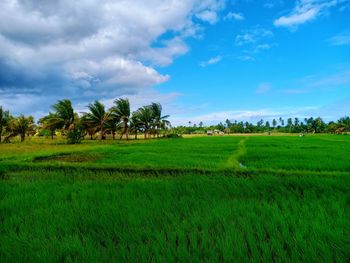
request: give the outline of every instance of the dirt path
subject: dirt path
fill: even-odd
[[[225,168],[233,168],[238,169],[242,168],[242,164],[240,163],[238,159],[246,153],[246,150],[245,143],[248,139],[248,137],[244,137],[246,138],[243,138],[239,141],[237,151],[230,156],[227,160],[225,166]]]

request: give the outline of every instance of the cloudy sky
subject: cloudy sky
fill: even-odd
[[[58,99],[68,98],[72,100],[77,111],[84,111],[87,104],[98,98],[109,107],[115,98],[128,97],[135,108],[153,101],[162,103],[166,114],[170,114],[174,124],[203,122],[209,124],[227,119],[250,120],[280,116],[322,116],[328,120],[350,113],[350,0],[258,0],[117,0],[1,0],[0,17],[0,104],[15,114],[31,114],[38,118],[46,113]]]

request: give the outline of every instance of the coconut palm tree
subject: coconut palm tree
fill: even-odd
[[[28,131],[28,130],[32,129],[32,125],[34,125],[33,121],[32,123],[33,117],[26,117],[22,115],[18,116],[20,117],[10,119],[6,128],[7,135],[5,139],[5,142],[10,142],[10,138],[18,136],[20,136],[21,143],[22,142],[23,142]]]
[[[130,104],[128,99],[124,99],[122,98],[114,101],[115,106],[111,108],[111,112],[121,121],[121,124],[123,127],[120,139],[122,139],[123,135],[125,135],[127,140],[128,140],[129,127],[130,115],[131,111],[130,110]]]
[[[153,114],[153,119],[154,137],[156,134],[159,138],[159,131],[164,128],[164,129],[171,123],[167,120],[165,119],[169,118],[169,115],[162,116],[162,105],[159,103],[152,103],[150,106],[152,110]]]
[[[38,123],[42,125],[42,129],[50,131],[51,137],[52,140],[55,133],[55,131],[61,128],[62,127],[61,122],[59,118],[56,114],[50,112],[48,115],[43,117],[38,120]]]
[[[106,138],[105,134],[108,127],[108,122],[112,119],[112,115],[111,112],[105,110],[105,105],[100,102],[96,100],[94,103],[92,103],[87,106],[90,112],[86,113],[84,113],[84,118],[90,127],[92,127],[96,129],[100,134],[100,140],[104,140]]]
[[[2,136],[3,130],[6,126],[10,118],[10,116],[9,111],[5,111],[1,105],[0,108],[0,144],[2,140]]]
[[[74,112],[71,101],[67,99],[63,99],[65,100],[60,100],[55,104],[51,107],[55,110],[55,114],[57,118],[57,119],[61,124],[62,128],[66,130],[69,129],[70,125],[73,124],[75,119],[76,115]]]
[[[113,140],[115,140],[115,136],[118,128],[118,126],[120,122],[120,118],[110,110],[111,114],[111,118],[110,119],[107,123],[106,128],[107,126],[107,130],[109,130],[111,132]]]
[[[145,140],[148,136],[149,138],[149,133],[152,126],[153,117],[153,115],[154,117],[152,108],[149,104],[148,106],[144,106],[138,109],[137,112],[138,118],[140,122],[142,128],[144,132],[144,134]]]
[[[130,120],[130,131],[134,132],[135,136],[135,140],[137,140],[137,134],[140,129],[142,124],[139,117],[139,113],[140,112],[137,111],[133,112]]]
[[[61,129],[65,132],[67,132],[71,125],[74,124],[75,119],[79,116],[75,113],[70,100],[66,99],[63,100],[60,100],[55,104],[52,107],[54,111],[53,113],[49,112],[50,113],[46,116],[40,119],[39,122],[43,124],[43,128],[51,131],[51,136],[53,139],[53,134],[57,129]]]
[[[336,133],[345,133],[350,131],[350,117],[346,116],[341,118],[340,118],[337,123],[336,126]]]

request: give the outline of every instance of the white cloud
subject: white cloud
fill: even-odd
[[[350,45],[350,34],[341,34],[337,35],[327,40],[329,41],[331,45],[338,46],[346,45]]]
[[[220,56],[215,56],[215,57],[208,59],[210,60],[204,61],[198,64],[202,67],[207,67],[207,66],[219,63],[222,59],[222,57]]]
[[[350,85],[350,70],[347,69],[342,71],[324,76],[314,75],[308,76],[298,81],[299,83],[298,85],[303,87],[299,88],[285,89],[283,91],[284,93],[293,94],[302,94],[311,92],[315,90],[324,89],[329,89],[347,87]]]
[[[237,57],[239,60],[246,61],[255,61],[255,58],[251,56],[247,55],[243,55],[245,56],[241,56]]]
[[[285,27],[294,27],[305,23],[314,19],[318,16],[322,14],[328,9],[338,4],[341,1],[335,0],[298,0],[296,5],[293,11],[288,15],[280,17],[274,21],[274,25],[278,27],[280,26]]]
[[[241,13],[230,12],[225,16],[225,20],[239,20],[237,21],[243,20],[245,19],[243,14]]]
[[[349,108],[349,97],[348,99],[327,105],[297,107],[292,105],[284,107],[254,109],[250,109],[218,111],[205,114],[188,116],[189,115],[177,115],[176,117],[172,117],[171,120],[174,125],[188,125],[188,122],[197,123],[202,122],[206,125],[218,124],[219,122],[223,122],[227,119],[234,122],[234,120],[246,122],[246,121],[255,123],[262,119],[265,121],[271,121],[280,117],[284,119],[298,117],[301,121],[305,118],[321,116],[323,118],[327,121],[334,120],[348,114]]]
[[[201,22],[214,23],[219,20],[219,14],[225,5],[225,0],[194,0],[182,1],[164,0],[102,1],[94,0],[82,1],[60,0],[55,1],[17,0],[2,0],[0,11],[0,91],[16,90],[13,95],[29,96],[40,93],[43,98],[65,96],[77,101],[85,101],[92,98],[114,97],[123,94],[141,94],[143,90],[167,81],[169,76],[158,71],[159,67],[171,64],[176,57],[185,54],[189,49],[186,43],[187,37],[196,37],[202,34]],[[45,108],[44,104],[36,103],[32,108]],[[2,96],[2,103],[8,105]],[[6,97],[10,101],[17,102]]]
[[[243,34],[238,34],[235,39],[235,43],[237,46],[241,46],[249,44],[254,44],[262,40],[263,39],[272,37],[273,35],[272,31],[270,31],[270,30],[258,27],[250,30],[246,30],[241,33]]]
[[[269,83],[261,83],[256,90],[256,93],[259,94],[267,93],[271,88],[271,84]]]
[[[241,34],[236,35],[235,40],[235,45],[238,47],[242,47],[244,48],[243,52],[247,54],[237,57],[241,60],[251,61],[255,58],[251,55],[256,55],[256,54],[261,52],[261,51],[270,49],[273,45],[271,44],[265,43],[268,41],[272,41],[270,39],[274,36],[273,32],[270,30],[264,28],[258,27],[254,27],[254,28],[247,30],[242,31]]]
[[[202,12],[197,14],[196,17],[203,21],[205,21],[211,24],[215,24],[218,20],[218,17],[216,13],[217,12],[206,10]]]

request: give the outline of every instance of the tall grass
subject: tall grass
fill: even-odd
[[[192,175],[178,177],[150,178],[135,177],[131,179],[119,174],[112,175],[94,174],[99,180],[81,178],[72,182],[67,175],[56,173],[45,179],[35,181],[35,174],[31,174],[32,180],[27,180],[29,175],[24,173],[11,173],[7,181],[1,183],[1,213],[0,262],[41,262],[45,261],[100,262],[164,262],[191,261],[238,262],[257,261],[270,262],[274,261],[285,262],[346,262],[349,256],[349,222],[350,177],[290,177],[262,176],[251,179],[237,177],[205,176]],[[108,180],[115,175],[120,180]]]
[[[349,160],[350,139],[346,136],[268,137],[234,137],[230,136],[132,142],[85,142],[81,145],[47,144],[40,141],[30,141],[24,144],[0,145],[0,262],[198,262],[350,262],[350,187]]]

